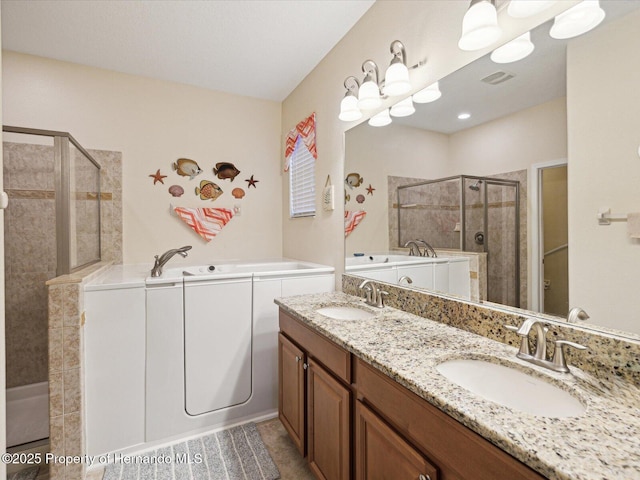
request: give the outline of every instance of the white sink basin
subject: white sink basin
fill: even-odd
[[[372,313],[358,308],[350,307],[326,307],[315,310],[317,313],[330,318],[340,320],[361,320],[370,318],[376,315]]]
[[[558,418],[579,416],[586,410],[581,402],[564,390],[536,377],[531,376],[517,369],[481,360],[451,360],[436,366],[437,371],[454,383],[484,398],[499,404],[536,416]]]

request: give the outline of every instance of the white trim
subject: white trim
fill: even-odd
[[[543,252],[542,251],[543,245],[541,241],[543,233],[542,219],[540,215],[541,189],[541,184],[540,179],[542,170],[549,168],[564,166],[568,165],[567,159],[558,159],[534,164],[530,167],[529,183],[530,211],[529,223],[531,231],[529,236],[530,256],[530,279],[529,283],[530,297],[529,310],[540,312],[544,305],[544,295],[543,280],[540,274],[542,267]]]

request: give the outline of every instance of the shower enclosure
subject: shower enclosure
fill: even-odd
[[[48,437],[49,418],[48,375],[48,306],[46,282],[55,277],[73,272],[90,264],[100,261],[100,165],[69,133],[3,126],[3,168],[4,188],[10,200],[4,216],[5,277],[7,413],[7,447],[32,444]]]
[[[519,307],[520,301],[520,182],[501,178],[461,175],[446,178],[416,182],[397,187],[398,246],[403,246],[408,240],[423,239],[436,248],[455,249],[470,252],[483,252],[487,254],[487,301]]]

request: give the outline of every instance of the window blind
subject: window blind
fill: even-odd
[[[291,157],[289,170],[290,192],[290,218],[311,216],[315,216],[315,158],[309,151],[299,136]]]

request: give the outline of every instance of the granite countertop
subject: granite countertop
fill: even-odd
[[[367,306],[362,299],[339,292],[325,294],[305,295],[276,299],[276,303],[284,310],[362,359],[549,479],[640,479],[640,391],[635,386],[622,382],[606,384],[571,366],[571,374],[560,374],[516,359],[517,348],[487,338],[389,307],[382,309]],[[460,358],[489,360],[523,370],[570,392],[586,406],[586,412],[579,417],[559,418],[539,417],[517,411],[482,398],[449,381],[436,370],[437,365],[447,360]],[[363,320],[334,320],[314,312],[324,306],[355,306],[375,313],[374,317]]]

